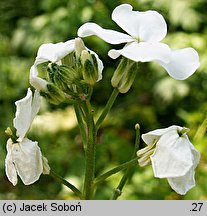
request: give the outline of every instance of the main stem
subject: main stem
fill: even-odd
[[[95,163],[95,145],[96,133],[93,116],[93,109],[92,109],[89,101],[86,101],[87,112],[86,110],[87,117],[88,137],[88,139],[86,151],[86,163],[85,178],[84,183],[83,198],[87,200],[89,200],[93,198],[94,187],[94,183]]]

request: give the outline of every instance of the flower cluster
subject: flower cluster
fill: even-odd
[[[121,50],[111,49],[107,54],[113,59],[123,56],[121,62],[115,71],[111,80],[112,86],[116,89],[118,93],[126,93],[132,85],[138,71],[138,63],[145,62],[155,61],[165,69],[171,77],[178,80],[182,80],[187,78],[193,74],[200,65],[198,53],[192,48],[187,48],[175,50],[171,49],[167,44],[161,42],[167,34],[167,25],[162,15],[155,11],[150,10],[145,12],[133,11],[131,5],[123,4],[114,9],[112,16],[112,20],[116,22],[126,33],[117,32],[116,30],[105,29],[94,23],[85,23],[78,30],[78,38],[58,43],[47,43],[40,46],[35,60],[30,70],[30,83],[35,89],[34,95],[29,87],[25,97],[15,103],[17,110],[13,123],[16,130],[15,136],[9,128],[5,131],[9,137],[7,144],[7,154],[5,162],[6,170],[6,175],[13,185],[17,185],[17,174],[25,185],[31,184],[38,180],[41,174],[50,174],[50,169],[47,160],[42,154],[37,142],[28,139],[27,134],[34,118],[40,108],[41,96],[45,97],[48,101],[54,104],[58,104],[64,101],[69,101],[76,105],[81,103],[91,96],[91,89],[96,83],[102,79],[103,64],[96,53],[85,46],[81,37],[85,37],[95,35],[107,42],[111,44],[125,44]],[[154,176],[160,178],[167,178],[170,185],[177,193],[184,194],[195,185],[194,171],[199,162],[200,154],[191,143],[188,138],[186,129],[178,126],[172,126],[167,128],[155,130],[142,135],[142,138],[147,145],[144,149],[137,151],[138,161],[140,166],[145,166],[151,164],[154,172]],[[88,131],[84,131],[82,135],[92,134],[88,142],[92,139],[96,131],[94,121],[90,119],[90,121],[86,120]],[[110,109],[110,105],[108,105],[107,110],[99,119],[104,119],[105,115]],[[90,109],[88,109],[82,121],[86,119]],[[39,71],[45,68],[43,76]],[[92,122],[92,126],[87,124],[88,122]],[[44,64],[44,68],[39,66]],[[85,130],[85,125],[81,128]],[[87,186],[91,186],[90,181]],[[90,118],[94,118],[90,114]]]

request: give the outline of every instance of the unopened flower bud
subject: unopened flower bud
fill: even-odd
[[[76,58],[80,58],[81,54],[83,50],[86,50],[86,48],[82,39],[80,38],[75,38],[75,50]]]
[[[113,76],[111,82],[113,87],[118,88],[119,92],[122,93],[126,93],[131,87],[133,83],[137,73],[137,69],[138,65],[137,62],[132,61],[128,59],[124,58],[120,63]]]
[[[50,63],[49,65],[48,63],[48,67],[47,69],[49,78],[54,85],[55,85],[60,89],[63,91],[67,91],[68,90],[68,86],[72,84],[79,78],[79,76],[78,72],[73,69],[72,67],[63,65],[58,65],[54,63]]]
[[[111,80],[111,83],[114,88],[118,87],[119,83],[123,76],[125,71],[125,69],[127,65],[127,58],[122,58],[122,59],[115,71]]]
[[[50,84],[47,84],[47,91],[40,91],[40,94],[47,99],[50,103],[58,105],[59,104],[65,100],[65,96],[64,92],[63,92],[53,84],[52,83],[48,83]]]
[[[82,74],[83,74],[83,78],[86,83],[90,85],[94,85],[97,82],[98,78],[98,65],[97,60],[94,54],[90,54],[90,52],[86,50],[83,50],[81,54],[81,63],[83,67]]]

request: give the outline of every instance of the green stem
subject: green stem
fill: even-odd
[[[119,93],[119,90],[116,88],[115,88],[112,93],[103,111],[98,119],[96,123],[96,129],[98,130],[101,124],[102,123],[109,112],[115,101]]]
[[[87,141],[87,136],[85,128],[85,125],[83,119],[84,119],[83,114],[80,107],[76,104],[74,104],[74,107],[78,123],[80,131],[82,138],[84,150],[86,149]]]
[[[126,184],[129,177],[130,175],[131,177],[133,173],[133,169],[130,168],[132,167],[128,167],[126,170],[125,174],[122,177],[120,181],[118,186],[117,187],[114,191],[113,196],[112,194],[112,199],[115,200],[120,196],[125,185]],[[140,128],[139,124],[136,124],[135,126],[136,134],[134,150],[131,158],[134,158],[138,149],[139,149],[140,139]]]
[[[82,196],[82,193],[73,185],[60,176],[54,172],[55,171],[50,170],[50,176],[52,177],[58,182],[65,185],[66,186],[72,190],[76,196],[78,196],[81,200]]]
[[[94,182],[95,185],[102,183],[104,181],[109,177],[113,175],[122,170],[128,169],[128,168],[133,166],[137,164],[137,159],[139,158],[135,158],[118,166],[110,170],[96,178]]]
[[[93,117],[93,110],[91,106],[89,101],[87,99],[86,103],[87,107],[87,115],[88,122],[87,120],[88,132],[88,139],[86,153],[86,163],[85,178],[84,183],[83,198],[87,200],[92,199],[93,195],[94,187],[93,180],[94,182],[95,164],[95,148],[96,132]]]

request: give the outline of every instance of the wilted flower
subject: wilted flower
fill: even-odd
[[[28,88],[27,94],[24,98],[15,102],[17,108],[15,117],[13,121],[14,126],[16,129],[16,133],[17,139],[12,138],[12,131],[7,129],[6,133],[11,137],[7,142],[7,155],[5,160],[5,164],[6,174],[10,182],[15,186],[18,180],[16,175],[18,175],[26,186],[33,183],[39,179],[41,173],[49,174],[50,169],[46,158],[43,157],[40,149],[37,142],[29,140],[26,136],[27,133],[35,116],[39,110],[40,106],[41,98],[37,89],[32,97],[32,91]]]
[[[181,80],[185,79],[192,75],[199,66],[200,65],[198,53],[192,48],[188,48],[175,50],[171,50],[169,46],[161,42],[160,41],[166,36],[167,30],[167,25],[162,15],[155,11],[150,10],[143,12],[136,11],[132,11],[132,6],[128,4],[122,4],[114,9],[112,14],[112,18],[122,29],[128,33],[128,34],[121,33],[113,30],[105,29],[94,23],[87,23],[81,26],[78,31],[78,36],[83,37],[92,35],[96,35],[108,43],[113,44],[127,43],[122,49],[118,50],[113,49],[108,52],[109,56],[114,59],[118,58],[121,55],[136,62],[147,62],[154,61],[158,62],[161,66],[165,68],[169,74],[171,76],[176,79]]]
[[[173,126],[163,129],[158,129],[142,135],[142,138],[148,146],[145,148],[138,151],[137,154],[140,158],[138,161],[141,166],[145,166],[151,163],[153,168],[154,176],[160,178],[167,178],[168,181],[173,190],[182,195],[195,186],[195,181],[194,177],[195,171],[194,171],[198,164],[200,159],[200,154],[195,148],[190,141],[186,133],[189,129],[184,128],[177,126]]]

